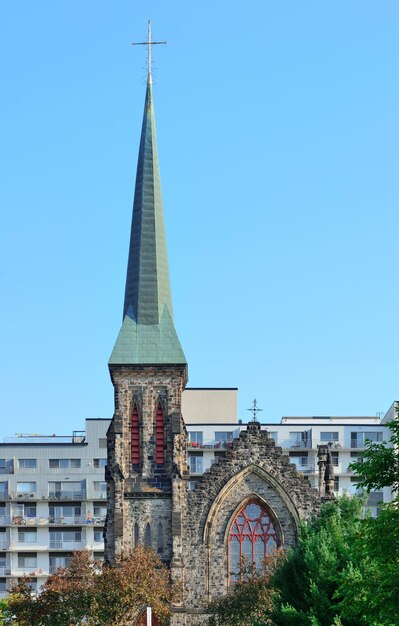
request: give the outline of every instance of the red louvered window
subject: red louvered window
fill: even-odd
[[[131,462],[133,466],[140,466],[140,427],[139,414],[138,409],[136,403],[133,408],[132,414],[131,429]]]
[[[155,433],[155,450],[156,464],[160,465],[164,464],[164,413],[161,404],[158,404],[156,416]]]
[[[229,573],[230,581],[233,582],[240,580],[243,567],[253,566],[254,568],[258,568],[262,566],[265,557],[275,550],[278,544],[277,534],[274,526],[269,514],[265,508],[255,501],[250,501],[240,510],[232,524],[229,535]]]

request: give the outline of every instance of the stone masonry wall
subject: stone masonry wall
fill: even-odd
[[[256,422],[248,425],[248,429],[240,434],[239,439],[234,440],[232,449],[204,475],[194,491],[187,493],[182,532],[183,543],[184,583],[185,592],[182,606],[174,612],[171,623],[175,626],[198,626],[207,623],[206,608],[209,602],[227,592],[228,586],[227,539],[230,525],[237,511],[246,500],[253,497],[264,503],[271,511],[283,546],[293,545],[296,540],[299,520],[308,518],[319,511],[319,498],[316,490],[312,489],[308,480],[295,467],[275,444],[265,431],[260,431],[260,425]]]
[[[134,540],[134,524],[138,522],[140,541],[144,541],[145,528],[148,522],[151,526],[151,545],[158,550],[158,524],[162,523],[164,548],[160,557],[169,562],[173,555],[172,520],[172,480],[188,470],[185,452],[181,450],[181,437],[185,438],[185,428],[181,416],[181,398],[187,375],[185,366],[111,366],[110,370],[115,392],[115,412],[107,435],[108,447],[108,457],[106,473],[108,505],[105,546],[107,559],[112,563],[117,556],[131,551]],[[131,463],[131,416],[135,402],[138,408],[140,417],[141,462],[139,471],[135,471]],[[164,464],[161,468],[155,464],[155,417],[159,401],[163,407],[165,426]]]

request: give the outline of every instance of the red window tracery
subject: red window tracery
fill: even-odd
[[[138,409],[136,403],[133,408],[132,414],[131,425],[131,463],[134,465],[140,465],[140,426]]]
[[[276,531],[269,514],[265,508],[254,500],[249,502],[241,509],[232,523],[229,535],[229,575],[232,582],[240,579],[243,563],[259,567],[261,566],[264,558],[272,552],[277,546],[278,540]]]
[[[156,464],[161,466],[164,462],[164,413],[161,404],[158,404],[156,415],[155,432],[155,450]]]

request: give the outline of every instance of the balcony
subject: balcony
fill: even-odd
[[[9,499],[9,495],[8,491],[0,491],[0,500],[5,500]]]
[[[51,525],[80,525],[88,523],[91,523],[91,521],[86,519],[86,517],[78,516],[50,516],[48,519],[48,523]]]
[[[11,569],[9,565],[5,565],[7,566],[0,566],[0,577],[8,576],[11,575]]]
[[[202,450],[225,449],[229,449],[233,447],[233,441],[227,441],[225,442],[218,442],[207,444],[199,444],[196,442],[188,442],[188,448],[192,450]]]
[[[81,490],[79,491],[49,491],[49,500],[82,500],[86,499],[86,491]]]
[[[0,526],[5,526],[10,524],[11,522],[11,520],[10,516],[0,516]]]
[[[310,442],[300,441],[289,441],[288,443],[288,447],[291,449],[299,449],[297,450],[304,449],[311,449],[311,447],[312,447]]]
[[[107,498],[107,492],[105,491],[103,492],[94,492],[94,497],[91,499],[96,500],[106,500]]]
[[[351,448],[364,448],[364,442],[361,438],[361,440],[355,439],[351,439]]]
[[[54,540],[50,539],[50,543],[49,548],[52,549],[63,549],[67,551],[72,551],[81,550],[85,547],[85,543],[82,541],[59,540]]]
[[[0,550],[7,550],[9,548],[10,544],[9,540],[0,540]]]

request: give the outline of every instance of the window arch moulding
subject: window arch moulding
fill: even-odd
[[[291,515],[297,531],[299,530],[299,514],[297,509],[289,494],[282,488],[277,479],[261,467],[253,464],[252,464],[240,470],[223,486],[214,500],[208,512],[204,523],[203,532],[203,541],[205,545],[209,547],[211,540],[211,536],[214,525],[215,518],[221,505],[232,489],[242,480],[252,473],[260,477],[273,488],[283,501]],[[281,539],[281,543],[284,543],[284,537],[276,514],[267,502],[257,494],[254,493],[247,496],[256,498],[268,508],[277,523]],[[236,509],[234,513],[237,513],[242,504],[249,499],[246,498]],[[227,533],[226,531],[225,542],[227,541]]]

